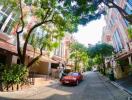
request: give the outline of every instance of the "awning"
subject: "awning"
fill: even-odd
[[[11,44],[6,42],[0,41],[0,48],[6,50],[11,53],[15,55],[17,55],[17,51],[16,46],[15,46]]]

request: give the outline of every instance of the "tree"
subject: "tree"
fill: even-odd
[[[64,36],[64,32],[69,31],[67,32],[72,32],[76,30],[77,26],[76,22],[76,18],[73,16],[71,16],[71,13],[67,12],[66,9],[64,9],[58,1],[59,0],[5,0],[1,0],[1,4],[6,7],[9,6],[12,8],[13,12],[20,14],[20,16],[15,19],[15,21],[14,25],[16,28],[17,46],[18,56],[20,60],[20,64],[25,65],[25,60],[26,56],[27,48],[28,43],[31,41],[31,36],[32,38],[32,42],[31,43],[35,51],[36,46],[39,47],[40,53],[40,54],[31,60],[32,61],[28,63],[27,67],[29,67],[43,55],[43,52],[41,52],[45,49],[52,49],[52,45],[53,47],[55,46],[56,48],[57,43],[53,41],[61,40],[59,39]],[[39,38],[39,35],[37,35],[37,29],[39,28],[43,30],[43,34],[47,34]],[[24,43],[22,46],[22,41],[20,40],[20,36],[22,35],[24,34]],[[31,20],[32,22],[30,26],[27,24],[29,24],[28,20],[32,18],[34,18],[34,20]],[[35,41],[34,37],[35,38],[39,41]]]
[[[131,41],[132,38],[132,26],[131,24],[128,28],[128,36]]]
[[[89,48],[88,49],[88,55],[92,58],[94,58],[96,63],[101,64],[102,62],[103,66],[103,73],[105,76],[105,57],[111,56],[113,51],[114,50],[112,46],[104,43],[99,43]]]
[[[85,24],[91,20],[96,20],[94,19],[100,18],[101,14],[105,14],[105,9],[103,5],[103,4],[107,6],[109,8],[115,8],[119,11],[123,18],[125,18],[131,25],[132,23],[132,14],[128,14],[123,8],[116,4],[117,3],[113,0],[82,0],[84,1],[80,0],[61,0],[59,1],[64,1],[64,5],[69,6],[71,10],[72,10],[75,15],[77,15],[81,16],[82,19],[79,21],[83,24]]]
[[[81,64],[86,67],[87,65],[88,60],[87,62],[88,58],[87,53],[87,48],[82,44],[77,42],[73,42],[75,43],[71,44],[70,49],[70,59],[74,60],[75,64],[75,71],[79,70],[77,71],[79,71],[80,67],[80,63]]]

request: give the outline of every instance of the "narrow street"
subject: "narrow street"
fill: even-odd
[[[105,79],[100,76],[101,75],[95,72],[88,72],[85,77],[84,81],[83,82],[79,84],[79,86],[72,87],[68,86],[62,86],[55,88],[61,90],[61,91],[65,91],[71,93],[68,95],[64,95],[64,96],[60,94],[55,94],[48,98],[46,99],[49,100],[127,100],[128,96],[129,96],[126,92],[122,91],[114,86],[110,83],[109,82],[109,81]]]
[[[47,86],[43,86],[35,88],[27,89],[22,91],[10,92],[11,93],[5,92],[0,92],[0,96],[1,98],[0,100],[7,100],[22,99],[20,100],[27,99],[34,100],[38,99],[43,100],[128,100],[128,97],[130,97],[130,95],[114,86],[110,83],[108,82],[110,81],[104,78],[97,72],[88,72],[84,74],[86,75],[85,76],[84,81],[83,81],[77,86],[64,86],[59,83],[53,85]]]

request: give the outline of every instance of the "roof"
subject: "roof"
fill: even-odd
[[[17,51],[16,46],[13,45],[7,42],[0,41],[0,48],[3,49],[4,49],[16,55],[17,55]]]
[[[19,54],[17,52],[17,47],[14,45],[7,42],[0,41],[0,48],[6,50],[11,53],[15,55]],[[40,61],[46,62],[57,63],[59,63],[57,61],[53,60],[47,56],[42,55],[42,58],[41,56]],[[33,58],[34,52],[29,50],[27,50],[26,53],[26,55],[31,57],[32,58]],[[41,53],[36,52],[38,53],[35,53],[35,57],[39,55]],[[45,54],[46,54],[46,53],[45,52]]]
[[[131,55],[132,55],[132,50],[130,50],[130,51],[122,53],[114,58],[116,59],[114,60],[118,60],[125,59]]]

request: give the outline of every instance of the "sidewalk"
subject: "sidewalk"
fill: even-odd
[[[116,83],[124,88],[124,90],[128,92],[132,95],[132,76],[129,76],[129,77],[117,80],[114,82]]]
[[[106,81],[108,81],[115,86],[119,88],[120,88],[120,89],[125,91],[131,95],[132,95],[132,77],[130,77],[118,80],[114,81],[110,81],[108,77],[104,76],[103,75],[99,73]]]
[[[17,91],[9,92],[0,92],[0,100],[24,100],[21,98],[25,98],[25,99],[31,96],[39,94],[43,94],[40,92],[47,93],[45,92],[51,89],[48,87],[55,87],[59,86],[57,85],[59,81],[56,79],[50,79],[46,80],[43,78],[38,78],[34,81],[36,82],[35,85],[31,85],[30,87]]]

